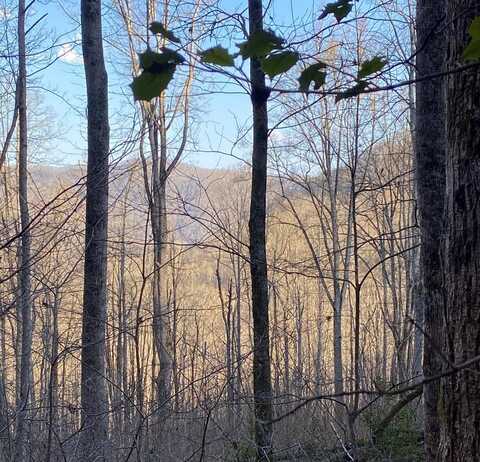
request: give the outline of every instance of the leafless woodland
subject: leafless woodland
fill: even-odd
[[[82,154],[77,161],[54,165],[58,146],[71,135],[62,131],[60,116],[45,103],[44,92],[62,92],[45,88],[42,73],[63,57],[57,51],[67,39],[49,26],[43,3],[2,0],[0,7],[0,221],[0,462],[144,461],[480,461],[480,341],[479,139],[480,83],[477,61],[462,62],[471,22],[480,15],[479,0],[372,0],[332,2],[352,7],[341,21],[322,13],[329,2],[178,0],[88,0],[61,6],[72,10],[81,39],[74,45],[84,64],[75,68],[85,82],[82,99],[68,102],[81,116]],[[289,71],[269,80],[258,58],[230,69],[204,63],[197,53],[213,43],[233,44],[266,29],[278,30],[303,58]],[[149,101],[134,101],[127,83],[141,72],[138,53],[147,45],[159,49],[166,44],[147,29],[156,20],[180,37],[186,59],[167,89]],[[327,86],[319,91],[298,92],[296,78],[309,59],[327,63]],[[249,111],[239,108],[226,134],[207,128],[211,101],[230,107],[243,94]],[[358,91],[346,94],[361,62],[381,54],[389,63]],[[226,159],[220,168],[190,161],[193,155]]]

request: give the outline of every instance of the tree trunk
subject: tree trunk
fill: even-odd
[[[167,146],[164,105],[164,94],[160,98],[160,113],[157,120],[160,128],[154,120],[149,122],[150,142],[152,157],[152,191],[150,204],[152,220],[151,224],[154,243],[153,308],[154,313],[153,326],[153,333],[159,364],[159,369],[156,379],[156,389],[159,412],[157,416],[160,423],[165,420],[170,406],[172,373],[173,369],[173,348],[169,307],[166,299],[163,281],[163,269],[168,231],[167,226],[166,190],[167,174],[166,170],[167,154]],[[160,135],[160,145],[158,140]]]
[[[447,216],[446,261],[446,319],[449,359],[455,363],[461,363],[480,354],[480,203],[480,138],[478,134],[480,123],[480,74],[478,68],[452,74],[447,78],[447,149],[448,155],[446,165],[447,185],[446,194]],[[442,388],[441,443],[439,460],[471,462],[480,460],[480,363],[476,363],[444,380]],[[480,14],[480,4],[478,0],[447,0],[448,40],[448,69],[454,69],[463,63],[462,54],[468,42],[468,30],[474,18]]]
[[[93,460],[100,461],[107,460],[108,451],[107,446],[108,406],[105,379],[105,328],[107,305],[106,293],[107,257],[108,193],[109,162],[108,83],[103,54],[101,0],[81,0],[82,45],[87,91],[88,128],[88,156],[86,202],[85,251],[82,345],[81,390],[81,400],[82,412],[81,421],[82,429],[79,448],[79,460],[85,462]]]
[[[241,320],[241,285],[242,281],[241,268],[241,259],[239,251],[235,258],[235,265],[236,269],[235,274],[235,295],[236,299],[235,306],[235,352],[236,356],[235,360],[236,382],[236,392],[235,397],[237,406],[236,411],[236,416],[239,421],[241,421],[242,411],[241,394],[242,396],[242,365]],[[239,232],[237,236],[241,236]]]
[[[28,160],[27,117],[25,26],[25,0],[19,0],[18,11],[18,41],[19,63],[17,89],[17,96],[19,127],[18,174],[19,182],[19,198],[21,229],[19,285],[19,296],[18,303],[21,323],[20,387],[16,423],[16,434],[14,460],[19,462],[26,461],[28,457],[28,436],[27,420],[29,397],[31,390],[32,323],[31,302],[31,280],[30,273],[31,257],[30,252],[31,242],[28,200],[27,164]]]
[[[52,310],[52,319],[53,329],[51,341],[49,381],[48,386],[48,417],[46,461],[50,462],[51,458],[53,442],[53,435],[58,423],[58,387],[59,383],[58,376],[59,350],[58,314],[59,313],[60,299],[59,290],[57,286],[53,291],[53,301],[51,304],[47,302],[47,308]],[[56,455],[53,460],[57,460]],[[50,300],[48,296],[47,301]]]
[[[433,343],[442,336],[444,302],[442,244],[444,233],[445,159],[446,140],[445,135],[445,115],[444,78],[421,81],[416,84],[416,103],[415,150],[417,198],[421,235],[421,254],[420,259],[424,308],[424,329],[426,336],[424,340],[423,372],[425,377],[436,375],[441,371],[442,361],[439,352],[442,345]],[[444,64],[444,48],[445,38],[442,32],[442,22],[445,12],[445,4],[443,0],[419,0],[417,10],[417,78],[441,72]],[[424,385],[425,448],[427,461],[436,461],[439,441],[439,417],[438,413],[439,381]]]
[[[0,319],[0,399],[0,462],[9,462],[11,455],[11,443],[10,424],[8,412],[8,398],[7,398],[5,382],[6,360],[5,348],[6,344],[5,339],[6,334],[5,327],[5,318],[3,315]]]
[[[254,338],[253,359],[253,371],[255,414],[255,434],[257,449],[257,459],[263,461],[270,460],[272,449],[272,426],[270,422],[272,418],[272,398],[269,338],[268,283],[267,274],[266,247],[266,196],[267,174],[268,132],[268,121],[267,102],[269,94],[265,84],[265,77],[258,59],[252,59],[250,64],[251,96],[253,115],[253,140],[251,197],[249,227],[250,259],[250,267],[252,283],[252,307]],[[250,34],[263,30],[263,13],[261,0],[249,0],[249,30]]]

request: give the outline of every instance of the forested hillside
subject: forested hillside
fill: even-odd
[[[5,0],[0,6],[0,196],[0,462],[307,461],[477,462],[480,458],[480,278],[479,212],[480,6],[479,0],[341,0],[329,2],[313,0],[149,0],[146,4],[130,0],[30,3]]]

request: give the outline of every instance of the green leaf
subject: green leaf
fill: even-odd
[[[328,16],[330,14],[334,15],[338,23],[342,21],[351,11],[353,7],[352,0],[339,0],[332,3],[328,3],[322,13],[318,19],[321,20]]]
[[[468,44],[463,53],[463,58],[467,61],[474,61],[480,59],[480,39],[472,39],[470,43]]]
[[[468,30],[469,36],[470,34],[471,39],[469,43],[465,49],[463,53],[463,58],[467,61],[474,61],[480,59],[480,16],[477,16],[472,22]]]
[[[318,90],[325,82],[326,76],[325,67],[326,69],[326,64],[322,62],[317,63],[309,66],[303,70],[299,78],[298,77],[300,91],[304,92],[308,92],[310,88],[311,83],[314,82],[314,90]]]
[[[346,99],[360,95],[367,88],[368,84],[368,82],[362,80],[358,82],[355,86],[343,92],[337,94],[335,99],[337,103],[338,102],[344,99]]]
[[[185,59],[181,54],[174,50],[170,49],[166,47],[162,47],[161,49],[162,53],[161,54],[169,63],[176,64],[181,64],[185,62]]]
[[[379,56],[372,57],[373,58],[362,63],[358,72],[358,78],[361,79],[381,71],[385,66],[388,62],[387,60]]]
[[[206,63],[213,64],[220,66],[234,66],[234,56],[230,55],[227,49],[220,46],[215,46],[199,53],[199,55],[201,58],[202,62]]]
[[[262,70],[271,78],[272,78],[279,74],[286,72],[294,66],[298,61],[300,56],[297,52],[289,51],[282,52],[271,54],[262,60],[261,63]]]
[[[140,65],[143,70],[142,74],[137,77],[135,77],[131,85],[135,100],[141,100],[148,101],[159,96],[167,87],[174,75],[177,66],[185,61],[185,58],[177,52],[168,48],[163,47],[159,53],[149,49],[139,55],[139,59]]]
[[[131,85],[132,90],[135,100],[149,101],[154,98],[160,96],[163,91],[165,90],[172,79],[175,71],[175,66],[172,64],[170,68],[162,73],[152,73],[145,71],[137,77],[135,77]]]
[[[279,37],[271,30],[263,30],[251,34],[246,41],[239,44],[237,44],[240,54],[244,60],[250,58],[262,58],[269,54],[273,50],[283,48],[284,40],[283,38]]]
[[[185,58],[177,52],[168,48],[163,47],[160,53],[155,52],[150,49],[148,49],[144,52],[138,55],[141,68],[150,72],[151,73],[162,73],[166,67],[173,65],[175,66],[184,62],[185,62]]]
[[[177,43],[181,43],[181,40],[175,36],[172,32],[167,30],[163,24],[159,22],[152,22],[150,25],[149,29],[152,33],[161,35],[162,36],[172,42]]]
[[[474,19],[468,30],[469,35],[474,39],[480,39],[480,16],[478,16],[474,18]]]
[[[142,69],[148,70],[159,56],[161,56],[159,54],[149,49],[148,48],[145,52],[141,53],[138,54],[139,62],[140,65]]]

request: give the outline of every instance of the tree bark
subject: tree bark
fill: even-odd
[[[269,92],[266,87],[264,74],[258,59],[252,59],[250,64],[251,98],[253,117],[253,140],[251,196],[249,225],[250,267],[252,286],[252,307],[254,338],[253,361],[253,371],[255,414],[255,434],[257,449],[257,460],[264,461],[269,460],[272,452],[272,396],[269,333],[268,287],[266,249],[266,197],[267,175],[268,133],[268,120],[267,103]],[[261,0],[249,0],[249,34],[263,30],[263,12]]]
[[[31,278],[30,273],[31,257],[30,253],[31,243],[30,222],[28,200],[28,145],[26,69],[25,20],[26,9],[24,0],[19,0],[18,11],[18,70],[17,95],[19,132],[18,169],[19,184],[18,188],[20,212],[21,229],[19,285],[18,297],[19,310],[21,317],[21,344],[20,367],[20,387],[16,423],[16,434],[14,454],[14,460],[19,462],[26,461],[28,457],[28,443],[29,437],[27,425],[28,406],[31,389],[32,322],[31,291]]]
[[[426,336],[424,340],[423,373],[425,377],[437,375],[442,369],[441,346],[436,339],[442,339],[444,302],[442,243],[444,239],[445,167],[446,145],[445,120],[445,86],[443,78],[419,81],[416,86],[415,141],[415,152],[417,199],[421,239],[420,272],[422,276],[422,283],[424,310],[424,329]],[[445,37],[443,23],[445,15],[445,0],[418,0],[417,9],[417,79],[426,75],[439,73],[444,69],[445,49]],[[438,412],[439,382],[435,381],[424,385],[425,452],[427,461],[437,461],[439,440],[439,417]]]
[[[107,259],[108,193],[109,163],[108,83],[103,54],[101,0],[81,0],[82,45],[87,91],[88,130],[88,152],[86,208],[84,281],[83,318],[82,340],[81,397],[82,414],[81,419],[82,431],[80,437],[79,460],[85,462],[93,460],[100,461],[107,460],[108,451],[107,446],[108,406],[105,379],[105,328],[107,305],[106,291]]]
[[[447,150],[448,154],[446,166],[447,181],[446,198],[447,214],[446,263],[446,299],[447,351],[451,362],[460,363],[480,354],[480,201],[480,138],[478,134],[480,123],[480,74],[477,68],[450,75],[447,80]],[[439,460],[471,462],[480,460],[480,363],[473,365],[444,380],[442,387],[441,444]],[[447,62],[448,69],[454,69],[463,63],[462,54],[468,43],[468,30],[474,18],[480,15],[480,3],[476,0],[447,0],[448,45]]]

